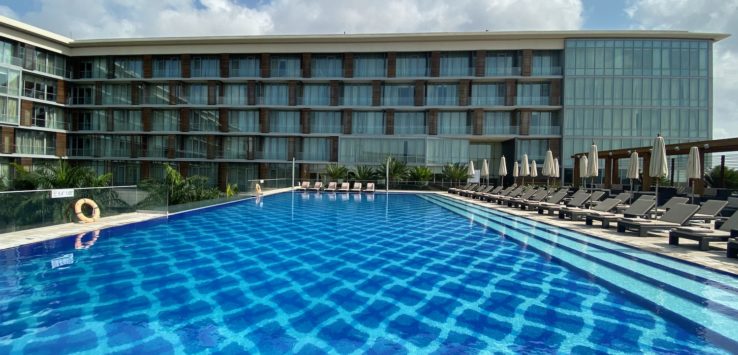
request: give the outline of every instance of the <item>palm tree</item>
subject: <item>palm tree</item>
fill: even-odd
[[[327,176],[333,181],[347,179],[349,171],[347,167],[340,165],[336,164],[332,164],[327,166],[325,171]]]
[[[382,177],[387,177],[387,161],[389,161],[389,181],[398,181],[402,180],[406,178],[408,173],[408,169],[405,163],[397,160],[391,157],[388,157],[384,164],[381,165],[377,170],[377,174]]]
[[[150,195],[138,205],[141,206],[159,206],[166,201],[169,206],[217,198],[221,195],[217,188],[207,186],[207,178],[203,176],[193,176],[185,178],[175,169],[168,164],[164,164],[165,174],[164,181],[158,181],[149,179],[142,182],[138,185]]]
[[[433,178],[433,173],[431,169],[427,167],[423,166],[417,166],[409,170],[408,179],[412,181],[417,181],[422,183],[426,183]]]
[[[466,180],[468,177],[467,167],[465,164],[455,163],[453,164],[449,164],[444,167],[442,171],[444,178],[453,182],[454,181],[460,182],[462,180]]]
[[[368,181],[375,180],[377,176],[376,170],[370,166],[362,165],[356,167],[356,171],[352,172],[354,179],[361,181]]]

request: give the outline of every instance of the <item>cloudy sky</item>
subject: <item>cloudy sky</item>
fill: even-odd
[[[76,39],[92,38],[154,36],[290,34],[456,31],[505,30],[608,29],[667,29],[697,31],[723,32],[737,35],[716,44],[714,54],[714,137],[720,138],[738,135],[738,43],[738,0],[418,0],[137,0],[0,0],[0,14]]]

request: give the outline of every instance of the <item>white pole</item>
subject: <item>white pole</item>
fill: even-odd
[[[295,183],[295,158],[293,155],[292,164],[292,177],[291,186],[293,191],[294,191]]]
[[[388,192],[389,188],[389,177],[390,161],[391,157],[388,157],[386,165],[386,192]]]

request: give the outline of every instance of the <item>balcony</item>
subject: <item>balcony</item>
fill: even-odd
[[[561,133],[561,127],[559,126],[530,126],[529,129],[529,135],[560,135]]]
[[[217,104],[222,105],[240,106],[244,106],[248,105],[248,97],[240,96],[222,96],[217,98]]]
[[[56,150],[55,146],[51,145],[47,145],[43,146],[42,145],[22,144],[16,144],[16,153],[19,154],[42,155],[53,156],[56,154]]]
[[[478,96],[471,96],[471,106],[505,106],[505,97],[498,97]]]
[[[442,96],[426,97],[426,106],[458,106],[458,96]]]
[[[555,67],[538,68],[534,67],[531,70],[531,76],[555,76],[562,75],[562,67],[558,66],[553,66]]]
[[[41,90],[37,90],[27,88],[23,90],[23,96],[40,100],[50,101],[55,102],[56,100],[56,95],[55,93],[47,92]]]
[[[427,134],[427,127],[424,125],[395,125],[394,130],[394,135],[423,135]]]
[[[560,105],[560,100],[558,97],[554,98],[551,98],[548,96],[524,97],[516,97],[516,106],[553,106]]]
[[[485,67],[485,76],[489,77],[498,76],[521,76],[521,67]]]
[[[68,105],[93,105],[94,101],[92,97],[84,96],[76,96],[78,97],[72,96],[74,97],[70,97],[66,100]]]
[[[443,68],[440,69],[439,74],[440,77],[458,77],[473,76],[475,72],[475,67],[467,67],[463,68],[455,68],[452,70],[443,70]]]
[[[344,106],[372,106],[372,99],[369,95],[369,97],[355,97],[349,98],[341,97],[339,101],[339,105]]]
[[[518,135],[520,126],[484,126],[482,132],[483,135]]]
[[[460,126],[443,126],[440,122],[439,124],[438,131],[438,135],[472,135],[472,125]]]

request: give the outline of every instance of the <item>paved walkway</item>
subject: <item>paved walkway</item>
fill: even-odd
[[[699,251],[697,242],[684,239],[680,240],[681,245],[675,246],[668,244],[668,234],[658,237],[640,237],[631,233],[627,234],[617,233],[615,228],[603,229],[599,227],[599,223],[595,222],[595,226],[588,226],[582,221],[560,220],[557,215],[540,215],[535,211],[526,211],[501,205],[489,203],[463,197],[454,194],[444,193],[442,194],[461,200],[515,215],[525,217],[540,222],[573,230],[577,232],[628,245],[645,250],[687,261],[738,275],[738,259],[726,258],[726,251],[727,243],[714,242],[710,244],[711,249],[707,251]]]

